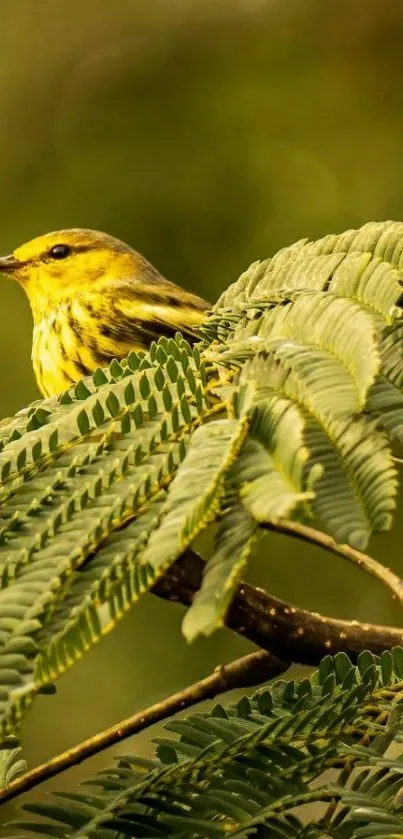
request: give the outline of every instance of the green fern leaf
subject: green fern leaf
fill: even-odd
[[[266,522],[291,515],[295,508],[314,497],[313,486],[321,471],[320,467],[308,467],[309,453],[304,440],[305,421],[302,414],[292,402],[275,394],[260,388],[250,430],[250,438],[244,446],[232,475],[232,480],[239,489],[240,496],[245,507],[257,522]]]
[[[319,520],[322,526],[333,534],[339,541],[347,541],[359,548],[365,547],[373,529],[387,529],[391,524],[397,489],[396,473],[387,439],[376,427],[376,422],[368,419],[317,413],[312,415],[306,402],[305,393],[283,365],[271,358],[258,358],[244,366],[240,380],[253,381],[258,393],[280,396],[301,404],[299,425],[295,423],[294,437],[284,428],[284,442],[277,449],[277,467],[281,474],[288,474],[291,466],[287,466],[287,453],[291,464],[305,463],[306,473],[306,482],[297,477],[297,492],[314,491],[316,496],[311,503],[312,512]],[[303,454],[302,460],[293,461],[294,449],[285,446],[285,440],[293,441],[297,451]],[[302,424],[304,438],[300,438]]]
[[[229,353],[251,346],[254,353],[276,351],[281,358],[286,358],[292,370],[294,358],[299,346],[307,356],[305,375],[309,374],[310,365],[317,360],[330,369],[323,368],[323,380],[327,379],[329,375],[333,378],[332,387],[337,387],[337,378],[342,379],[346,393],[344,397],[344,412],[354,411],[363,406],[368,388],[373,382],[380,365],[374,322],[370,315],[354,302],[329,293],[309,292],[300,295],[293,301],[264,313],[262,317],[237,326],[231,338],[231,348]],[[329,410],[337,410],[336,398],[334,403],[329,405]],[[353,331],[350,325],[352,321],[356,325]],[[356,393],[349,394],[352,388],[356,388]]]
[[[402,314],[398,306],[402,293],[401,278],[402,272],[379,256],[366,252],[353,252],[347,254],[336,269],[329,283],[329,291],[339,296],[347,297],[364,306],[379,316],[380,325],[385,321],[390,323]]]
[[[28,770],[27,762],[21,756],[23,750],[19,747],[6,749],[0,750],[0,790],[7,786],[15,780],[25,774]]]
[[[148,564],[154,569],[156,574],[160,574],[174,561],[217,514],[224,489],[225,475],[237,456],[247,432],[249,414],[245,414],[241,418],[215,420],[199,428],[194,432],[185,462],[172,483],[169,490],[162,520],[158,529],[153,532],[142,558],[143,564]]]
[[[403,393],[384,376],[380,376],[375,381],[369,392],[366,406],[366,410],[368,414],[372,415],[392,439],[403,441]]]
[[[141,551],[159,520],[164,497],[162,492],[147,509],[123,529],[111,535],[105,544],[73,580],[65,597],[52,615],[51,619],[37,635],[37,641],[41,651],[35,666],[35,683],[37,687],[47,683],[61,675],[105,634],[110,631],[134,602],[151,587],[154,581],[152,570],[139,563],[138,558]]]
[[[312,511],[322,525],[331,532],[338,541],[347,542],[360,549],[365,549],[373,529],[386,530],[391,526],[396,501],[397,483],[396,472],[387,440],[376,428],[376,423],[362,417],[358,419],[332,419],[322,428],[314,419],[306,425],[305,438],[306,444],[311,453],[312,462],[320,464],[323,470],[315,485],[315,497],[312,502]]]
[[[182,627],[184,635],[188,641],[192,641],[200,634],[209,635],[223,624],[228,607],[245,566],[258,536],[257,524],[254,520],[238,502],[234,501],[223,513],[219,523],[215,541],[216,545],[214,554],[208,561],[204,571],[202,585],[184,619]]]

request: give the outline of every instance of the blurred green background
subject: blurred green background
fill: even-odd
[[[402,82],[403,4],[397,0],[175,0],[2,0],[0,12],[0,252],[8,253],[21,242],[49,230],[72,226],[100,228],[124,239],[146,255],[167,277],[213,300],[250,263],[303,236],[316,237],[377,219],[403,219],[403,87]],[[181,609],[148,596],[92,653],[60,681],[57,697],[40,697],[25,724],[25,754],[31,766],[81,739],[205,675],[211,668],[251,648],[225,630],[188,648],[180,636]],[[344,617],[401,625],[403,616],[383,589],[343,562],[279,537],[266,539],[248,577],[298,605]],[[0,334],[1,416],[8,415],[38,396],[30,365],[31,318],[22,290],[4,281],[0,286]],[[400,513],[392,533],[374,540],[373,553],[403,574],[400,546],[403,533]],[[112,760],[109,753],[49,784],[60,789]],[[151,733],[146,733],[129,746],[149,754]]]

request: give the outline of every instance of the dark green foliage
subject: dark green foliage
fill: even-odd
[[[201,531],[214,522],[217,526],[214,550],[206,564],[203,585],[185,619],[184,632],[188,639],[213,632],[224,620],[229,603],[261,528],[286,517],[311,522],[342,541],[363,549],[373,531],[390,528],[396,503],[397,476],[391,449],[391,438],[403,439],[403,334],[401,322],[403,224],[387,222],[314,242],[299,242],[262,263],[255,263],[217,302],[193,349],[178,333],[175,340],[162,338],[146,352],[134,353],[75,385],[59,397],[36,403],[0,425],[0,728],[3,736],[16,730],[34,695],[83,655],[168,568]]]
[[[44,817],[44,821],[16,821],[8,831],[33,831],[41,835],[104,838],[115,835],[142,837],[192,837],[198,839],[261,837],[284,839],[291,837],[329,837],[341,839],[396,837],[403,835],[403,804],[401,800],[403,759],[387,757],[387,748],[403,738],[403,723],[401,711],[403,649],[397,648],[377,658],[364,652],[354,667],[346,655],[327,656],[311,679],[277,683],[231,705],[217,705],[212,711],[170,721],[165,727],[176,736],[158,736],[156,757],[151,761],[124,754],[113,768],[101,772],[74,793],[55,793],[49,802],[24,805],[27,812]],[[305,806],[322,803],[320,811]]]

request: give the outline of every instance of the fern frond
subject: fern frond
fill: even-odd
[[[38,465],[43,449],[22,477],[28,459],[21,457],[24,439],[39,432],[27,432],[24,437],[4,447],[1,457],[11,459],[28,490],[17,496],[15,480],[4,501],[2,534],[4,546],[0,551],[1,572],[0,617],[2,628],[0,639],[0,667],[8,668],[0,696],[0,724],[4,733],[13,728],[43,681],[59,674],[101,635],[104,629],[89,632],[88,617],[93,615],[84,596],[74,628],[67,620],[66,637],[74,642],[70,651],[62,630],[63,643],[57,637],[49,650],[44,640],[54,614],[62,614],[71,589],[77,582],[76,571],[114,533],[133,519],[169,485],[186,451],[186,440],[208,407],[201,388],[202,376],[200,361],[187,345],[178,345],[170,355],[162,346],[153,368],[149,361],[112,384],[108,381],[93,393],[84,385],[76,387],[74,395],[54,405],[55,419],[45,425],[46,434],[55,440],[53,425],[72,431],[68,446],[55,445],[51,468],[44,470],[44,462]],[[116,609],[121,590],[110,596],[110,613],[115,622],[129,604]],[[144,568],[133,579],[132,599],[140,595],[147,574]],[[109,546],[107,541],[104,549],[107,559]],[[116,561],[109,572],[116,572]],[[74,430],[78,422],[81,435]],[[17,456],[14,451],[16,444],[20,448]]]
[[[301,293],[292,300],[269,310],[263,308],[260,317],[256,317],[256,309],[250,309],[250,318],[243,319],[235,327],[230,337],[229,349],[222,352],[223,359],[229,361],[235,357],[241,359],[257,353],[272,352],[287,364],[291,370],[305,382],[307,391],[312,393],[321,368],[321,382],[328,382],[328,398],[322,410],[337,411],[343,406],[343,412],[356,411],[363,407],[368,389],[373,382],[380,365],[376,325],[372,316],[356,303],[328,292],[307,292]],[[331,401],[331,394],[335,391],[335,396]],[[354,322],[354,331],[349,325]]]
[[[28,770],[28,766],[26,760],[22,758],[22,750],[19,746],[15,748],[5,748],[0,751],[0,789],[3,789],[15,780],[25,774]]]
[[[281,250],[273,258],[260,262],[256,262],[232,285],[221,296],[214,307],[214,311],[227,307],[234,308],[239,307],[252,298],[268,298],[274,290],[304,288],[323,290],[328,288],[334,274],[345,259],[351,260],[351,255],[370,254],[371,261],[375,258],[375,265],[379,265],[379,260],[390,265],[397,273],[394,278],[400,286],[403,267],[402,251],[403,247],[403,222],[371,222],[356,230],[352,229],[340,234],[330,234],[314,242],[305,239]],[[361,275],[370,262],[358,260],[354,268]],[[355,296],[351,292],[356,284],[350,278],[348,296]],[[374,293],[383,297],[384,292],[374,289]],[[353,269],[353,263],[349,261],[349,268]],[[370,295],[366,294],[367,302]]]
[[[49,621],[37,635],[37,642],[41,651],[36,662],[34,678],[36,690],[60,676],[104,635],[111,630],[123,615],[156,581],[152,570],[139,562],[138,558],[160,516],[165,496],[162,492],[147,509],[122,530],[112,534],[90,563],[83,568],[80,573],[74,577],[68,590]]]
[[[232,480],[239,489],[240,496],[245,507],[258,522],[272,521],[277,518],[291,516],[295,508],[313,499],[315,494],[313,490],[315,483],[321,472],[320,466],[314,465],[311,469],[309,463],[309,450],[306,446],[304,436],[306,423],[302,413],[294,402],[271,391],[268,376],[267,386],[259,387],[260,381],[256,379],[257,394],[249,438],[242,451],[237,466],[233,470]]]
[[[403,723],[400,708],[403,650],[398,648],[379,659],[365,652],[355,667],[346,655],[327,656],[312,678],[278,683],[227,706],[217,705],[213,710],[170,721],[165,727],[176,736],[158,736],[156,759],[148,760],[124,754],[113,769],[104,770],[88,782],[84,791],[56,793],[54,803],[27,803],[23,809],[48,821],[14,822],[14,830],[32,830],[45,835],[68,835],[73,839],[109,835],[109,830],[124,836],[215,837],[244,837],[252,835],[291,837],[331,835],[337,839],[344,837],[399,835],[403,810],[399,797],[402,769],[402,758],[390,759],[385,753],[389,745],[403,734]],[[341,806],[331,813],[328,825],[313,811],[302,819],[297,808],[308,803],[337,801]],[[358,769],[344,785],[328,782],[326,771],[347,761]]]
[[[159,527],[153,532],[142,558],[143,563],[152,567],[157,575],[162,573],[186,548],[201,531],[217,516],[224,491],[224,484],[226,473],[234,462],[245,438],[248,426],[248,414],[237,418],[215,420],[197,429],[193,436],[188,450],[185,469],[179,470],[169,489],[166,504]]]
[[[329,530],[340,541],[347,541],[361,548],[365,547],[373,529],[387,529],[390,525],[396,497],[397,479],[387,438],[376,428],[376,421],[361,417],[326,414],[314,413],[307,405],[299,384],[283,365],[274,359],[258,358],[244,365],[241,378],[253,381],[259,394],[271,394],[271,400],[288,398],[294,405],[300,405],[300,418],[306,477],[305,486],[299,477],[299,491],[315,491],[310,506],[324,528]],[[292,434],[289,434],[287,447],[283,444],[281,450],[281,471],[287,473],[287,456],[293,464]]]
[[[184,619],[182,629],[187,641],[192,641],[200,634],[209,635],[223,624],[228,607],[258,536],[257,523],[234,497],[233,501],[227,500],[228,506],[224,511],[218,526],[215,541],[215,551],[207,563],[203,575],[202,585]]]

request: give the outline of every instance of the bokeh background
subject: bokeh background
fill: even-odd
[[[23,241],[48,230],[71,226],[98,227],[122,238],[144,253],[167,277],[213,300],[250,263],[303,236],[316,237],[377,219],[403,219],[403,4],[396,0],[199,0],[0,0],[0,252],[7,253]],[[181,609],[148,596],[99,646],[59,682],[57,697],[40,697],[24,725],[25,754],[31,766],[206,674],[211,668],[251,648],[226,630],[188,648],[180,636]],[[402,625],[402,614],[384,590],[345,563],[277,536],[265,540],[248,577],[296,604],[342,617]],[[9,415],[38,396],[30,364],[31,318],[22,290],[4,280],[0,286],[0,416]],[[401,510],[394,531],[373,541],[373,553],[403,574]],[[112,761],[108,753],[47,786],[61,789]],[[150,753],[153,731],[129,744],[144,754]],[[28,797],[42,797],[43,787]]]

